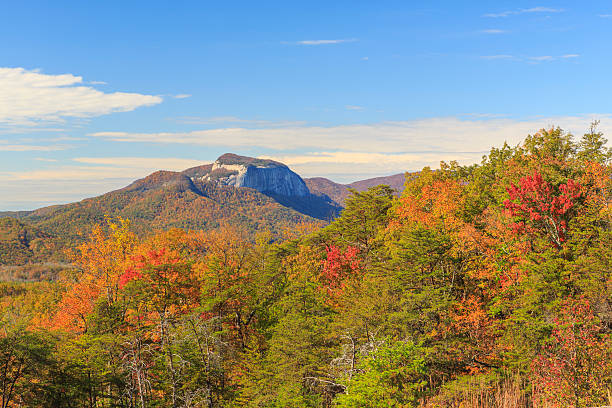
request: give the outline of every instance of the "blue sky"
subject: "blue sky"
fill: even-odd
[[[508,141],[514,143],[542,127],[557,125],[580,135],[594,118],[602,121],[602,130],[612,129],[611,112],[612,4],[605,2],[504,2],[310,1],[306,2],[118,1],[90,2],[70,1],[32,1],[3,3],[0,35],[0,210],[27,209],[81,199],[123,186],[158,169],[179,170],[210,161],[227,151],[282,160],[303,176],[325,176],[341,183],[435,165],[441,160],[477,161],[489,147]]]

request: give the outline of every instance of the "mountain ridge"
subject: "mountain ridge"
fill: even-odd
[[[371,178],[357,181],[347,184],[336,183],[326,178],[322,177],[305,178],[304,180],[310,191],[314,194],[324,194],[343,207],[346,199],[350,194],[350,190],[364,191],[371,187],[382,184],[388,185],[395,190],[398,195],[403,191],[405,179],[407,173],[399,173],[394,175]]]
[[[209,230],[224,224],[240,225],[250,231],[267,230],[277,235],[302,223],[327,223],[339,215],[352,184],[362,188],[375,180],[384,182],[385,178],[369,179],[347,185],[339,184],[324,178],[303,179],[282,163],[231,154],[225,154],[214,163],[194,167],[181,171],[160,170],[137,180],[122,188],[76,202],[45,207],[30,211],[0,212],[0,216],[20,220],[19,229],[35,231],[41,241],[49,241],[52,248],[69,248],[79,244],[88,236],[93,225],[104,223],[106,216],[127,218],[131,220],[137,233],[147,233],[156,230],[174,228]],[[41,261],[28,246],[21,245],[12,238],[11,244],[0,250],[0,264],[7,264],[9,260],[24,262]],[[266,170],[273,173],[256,176],[250,179],[250,169]],[[16,230],[16,223],[6,222],[0,225],[0,235],[4,226]],[[229,180],[230,176],[238,174],[242,171],[246,178]],[[275,173],[274,184],[264,178]],[[3,252],[21,252],[17,255],[5,256]],[[64,261],[60,255],[52,261]],[[47,253],[41,249],[36,254]],[[224,174],[217,174],[220,169]],[[242,166],[237,168],[226,166]]]

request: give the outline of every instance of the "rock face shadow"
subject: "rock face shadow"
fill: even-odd
[[[303,214],[325,221],[331,221],[339,215],[343,207],[333,201],[327,195],[319,195],[309,194],[305,196],[295,197],[264,192],[262,193],[272,198],[280,204],[293,209]]]

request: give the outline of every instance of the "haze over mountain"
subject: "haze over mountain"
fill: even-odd
[[[71,247],[82,241],[94,225],[103,223],[105,216],[129,218],[139,233],[147,233],[152,230],[176,228],[211,230],[225,224],[241,225],[250,231],[268,230],[277,235],[301,223],[326,223],[339,215],[351,188],[361,191],[378,184],[387,184],[400,192],[403,187],[403,174],[377,178],[343,185],[324,178],[303,179],[283,163],[228,153],[219,157],[214,163],[202,165],[178,172],[160,170],[121,189],[73,203],[44,207],[33,211],[3,212],[0,216],[11,218],[0,224],[0,264],[20,264],[43,261],[62,261],[65,255],[58,248]]]

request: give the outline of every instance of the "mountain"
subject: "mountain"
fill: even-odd
[[[273,199],[279,204],[311,217],[326,221],[333,219],[340,213],[341,206],[325,195],[317,194],[311,194],[303,179],[285,165],[276,161],[252,158],[228,153],[221,156],[211,165],[200,166],[186,170],[182,173],[190,178],[194,183],[200,183],[204,185],[212,184],[218,186],[244,187],[253,189]]]
[[[176,228],[210,230],[225,224],[239,225],[251,231],[268,230],[277,235],[299,224],[329,222],[338,215],[349,192],[348,188],[353,186],[360,190],[379,182],[390,184],[402,175],[367,180],[347,185],[338,184],[324,178],[304,179],[281,163],[227,153],[221,156],[213,163],[191,168],[181,172],[158,171],[121,189],[74,203],[41,208],[33,211],[4,212],[0,216],[8,217],[0,220],[0,265],[19,264],[47,261],[63,261],[63,248],[74,247],[88,235],[93,225],[104,223],[105,216],[130,218],[137,233],[144,234],[154,230]]]
[[[310,193],[301,177],[292,171],[284,164],[270,160],[256,159],[229,153],[221,156],[214,162],[209,173],[199,177],[203,181],[215,181],[220,184],[238,187],[247,187],[255,189],[265,194],[272,195],[305,197],[309,195]]]
[[[151,230],[172,228],[201,229],[206,230],[215,228],[224,223],[241,225],[250,230],[268,229],[278,234],[282,229],[301,222],[316,222],[313,217],[278,203],[275,199],[252,188],[238,188],[211,181],[190,177],[182,172],[158,171],[121,189],[75,203],[41,208],[20,217],[20,221],[25,222],[51,234],[61,236],[71,241],[78,240],[89,232],[92,225],[104,222],[104,215],[119,216],[132,220],[135,229],[140,233],[145,233]]]
[[[324,195],[328,197],[338,205],[343,206],[346,199],[350,194],[350,189],[354,189],[358,191],[364,191],[371,187],[383,184],[388,185],[395,190],[398,194],[402,192],[404,188],[406,173],[400,173],[391,176],[379,177],[358,181],[348,184],[340,184],[323,177],[307,178],[304,181],[312,194]]]

